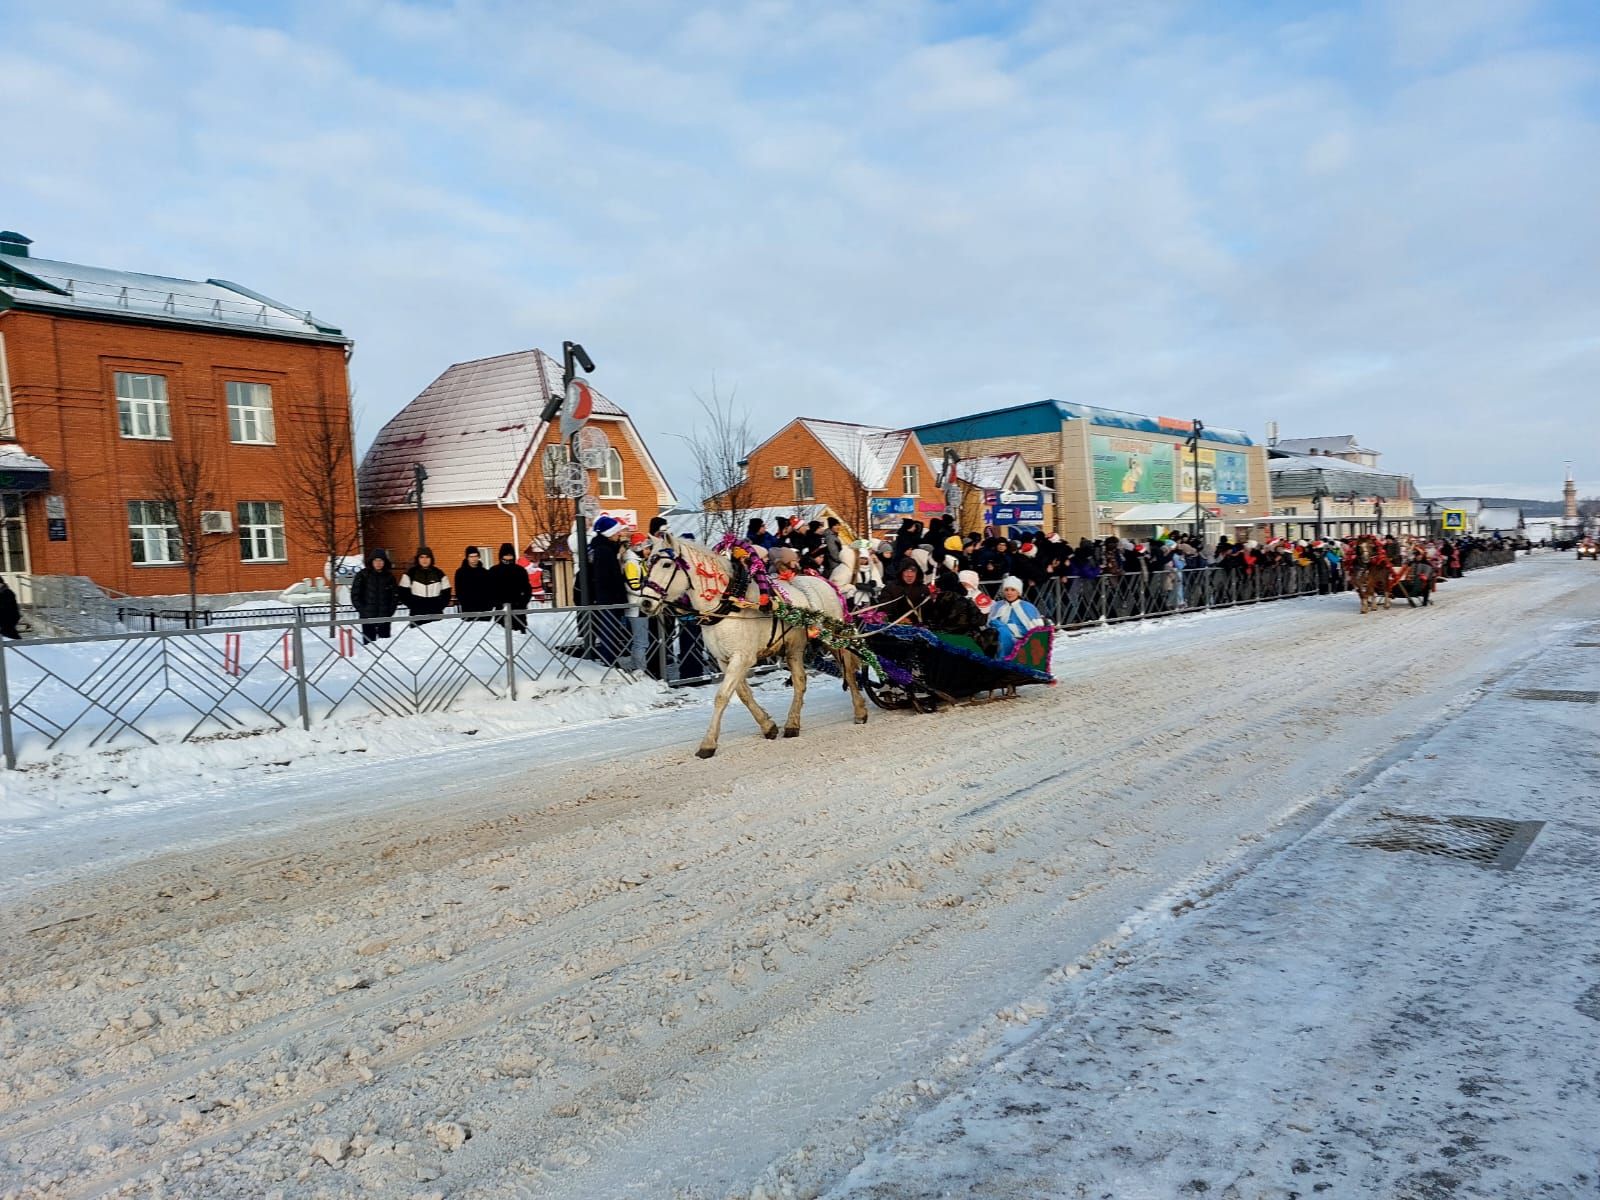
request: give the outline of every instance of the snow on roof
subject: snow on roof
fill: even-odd
[[[1354,435],[1337,435],[1326,437],[1280,439],[1270,448],[1293,454],[1309,454],[1313,449],[1320,455],[1333,455],[1345,453],[1375,453],[1358,445]]]
[[[973,487],[986,490],[1001,490],[1021,457],[1018,452],[1003,454],[979,456],[959,459],[956,468],[956,474],[959,479]]]
[[[45,461],[27,453],[18,443],[0,443],[0,472],[12,472],[16,471],[48,473],[51,469]]]
[[[222,328],[234,331],[349,343],[339,329],[315,319],[309,311],[296,310],[239,285],[215,278],[201,282],[6,254],[0,256],[0,296],[16,307],[97,314],[157,322]]]
[[[1321,454],[1315,456],[1290,452],[1287,457],[1269,457],[1267,467],[1270,473],[1323,469],[1332,471],[1390,477],[1399,477],[1397,472]],[[1284,445],[1281,441],[1273,450],[1277,452],[1283,450]]]
[[[911,435],[906,431],[894,431],[883,428],[801,417],[800,422],[868,491],[885,488],[895,464]]]
[[[403,507],[412,484],[412,465],[420,462],[428,472],[423,494],[428,505],[491,503],[506,496],[519,475],[530,447],[542,437],[541,411],[548,398],[562,388],[562,365],[541,350],[534,349],[453,365],[385,425],[362,462],[359,478],[362,505],[370,509]],[[595,391],[594,415],[626,418],[624,411]]]

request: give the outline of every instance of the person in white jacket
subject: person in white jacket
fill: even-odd
[[[1034,629],[1043,628],[1046,623],[1035,606],[1021,597],[1024,587],[1022,580],[1016,576],[1006,576],[1000,585],[1000,597],[990,609],[989,621],[1000,633],[1000,658],[1010,658],[1018,643]]]

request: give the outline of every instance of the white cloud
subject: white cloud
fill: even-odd
[[[368,435],[452,361],[578,337],[597,357],[597,383],[634,412],[681,484],[687,457],[666,435],[691,423],[694,390],[737,387],[765,429],[798,412],[901,423],[1054,396],[1259,430],[1270,417],[1295,433],[1354,432],[1420,478],[1556,479],[1574,426],[1591,412],[1600,300],[1591,199],[1600,180],[1593,55],[1537,41],[1537,12],[1484,0],[1205,25],[1209,7],[1171,2],[1041,5],[1015,23],[944,34],[956,10],[924,0],[826,4],[767,0],[686,10],[637,2],[549,9],[483,0],[441,4],[306,0],[276,27],[158,0],[131,6],[103,1],[70,23],[19,7],[0,55],[0,104],[35,117],[0,129],[10,185],[0,223],[36,238],[38,254],[169,273],[233,278],[346,326]]]

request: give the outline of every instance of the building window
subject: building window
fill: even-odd
[[[152,439],[171,439],[166,378],[160,375],[118,372],[114,374],[121,436],[127,438]]]
[[[283,507],[281,502],[256,501],[241,501],[238,506],[239,534],[241,545],[241,559],[246,562],[280,562],[286,560],[286,545],[284,532]]]
[[[22,496],[15,493],[0,493],[0,572],[11,574],[22,574],[27,572],[26,537]]]
[[[600,498],[619,499],[624,497],[624,485],[622,461],[618,451],[614,448],[607,450],[605,462],[599,473],[599,494]]]
[[[271,386],[265,384],[242,382],[228,382],[226,388],[231,442],[237,443],[258,444],[275,444]]]
[[[902,470],[902,495],[916,495],[920,493],[920,476],[919,467],[913,464],[904,466]]]
[[[137,565],[160,564],[174,564],[182,561],[182,546],[175,512],[172,507],[157,501],[129,501],[127,507],[133,564]]]
[[[793,470],[794,496],[795,501],[809,501],[814,499],[813,482],[813,470],[809,467],[800,467]]]
[[[1031,469],[1035,489],[1049,493],[1053,493],[1055,489],[1056,470],[1054,466],[1042,466]]]

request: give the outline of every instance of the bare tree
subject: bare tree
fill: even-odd
[[[576,514],[576,500],[562,495],[559,488],[558,470],[570,457],[565,445],[558,440],[538,450],[536,461],[525,471],[519,490],[519,507],[529,513],[528,547],[548,553],[553,557],[566,557],[568,537],[573,527]]]
[[[338,613],[337,565],[361,549],[361,533],[355,486],[352,424],[339,420],[327,405],[318,404],[313,417],[296,422],[296,442],[286,467],[287,482],[296,498],[285,514],[298,539],[325,559],[330,595],[328,614],[330,636]]]
[[[205,561],[223,542],[217,535],[207,534],[204,528],[204,512],[216,509],[216,497],[210,483],[210,472],[199,447],[190,443],[165,442],[152,468],[150,479],[151,499],[160,509],[167,522],[175,531],[179,560],[189,575],[189,610],[192,615],[197,611],[198,575]]]
[[[694,393],[703,415],[690,435],[684,435],[695,460],[697,485],[701,496],[706,528],[702,531],[709,540],[728,532],[742,535],[752,503],[752,488],[745,462],[755,443],[750,430],[748,411],[736,406],[736,390],[725,399],[720,397],[714,378],[710,398]]]

